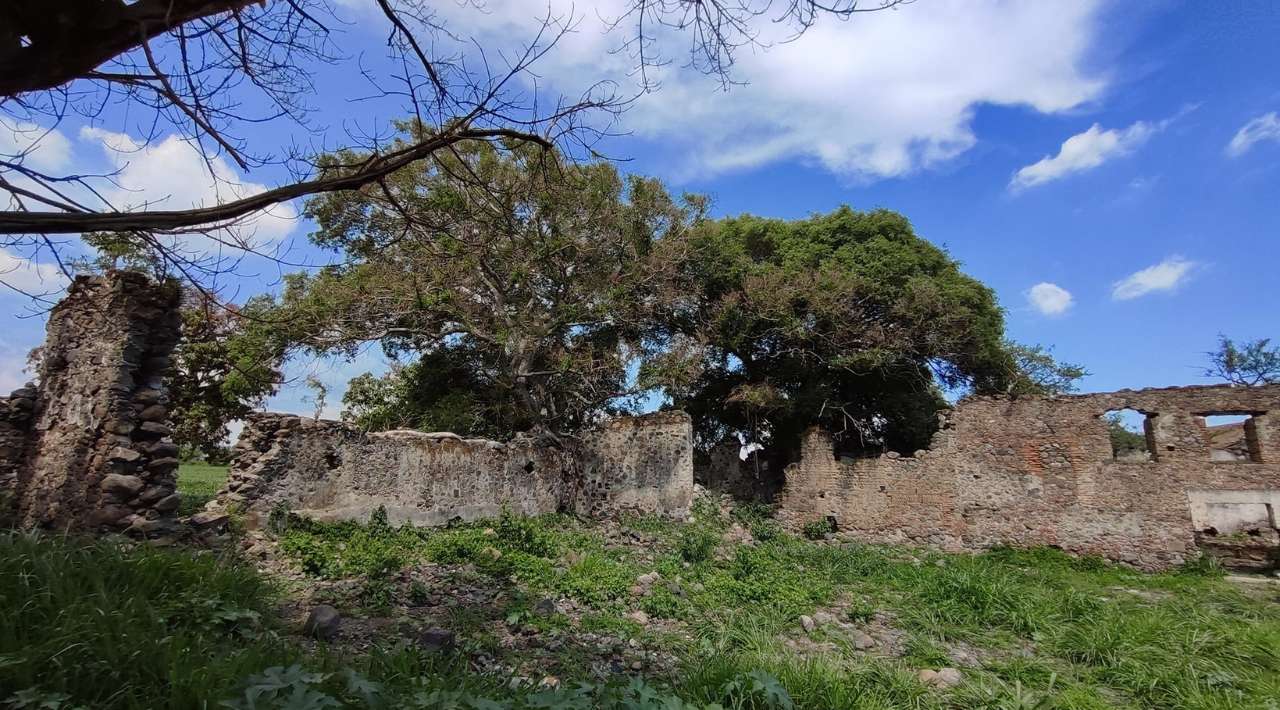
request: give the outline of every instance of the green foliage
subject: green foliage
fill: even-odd
[[[1148,453],[1148,446],[1145,434],[1132,431],[1127,427],[1120,412],[1116,411],[1104,416],[1112,449],[1113,456],[1121,457],[1138,453]]]
[[[290,517],[282,537],[327,548],[313,554],[326,566],[360,578],[353,601],[382,615],[400,593],[386,563],[430,557],[467,565],[458,575],[486,574],[510,596],[494,610],[459,605],[442,621],[472,647],[495,653],[488,626],[503,620],[550,635],[592,631],[624,637],[680,656],[671,689],[634,680],[580,685],[572,673],[557,671],[564,684],[552,689],[467,672],[465,655],[453,660],[376,646],[366,655],[302,654],[272,627],[274,599],[260,574],[233,561],[176,550],[14,535],[0,551],[0,640],[0,706],[72,708],[227,707],[525,707],[916,708],[1254,708],[1280,693],[1280,614],[1262,584],[1243,592],[1206,564],[1154,575],[1048,548],[1000,548],[978,555],[954,555],[852,544],[825,545],[786,535],[767,541],[725,546],[726,553],[689,565],[680,554],[680,539],[691,530],[717,533],[728,524],[713,505],[700,505],[695,525],[650,525],[652,539],[641,546],[616,546],[579,521],[561,516],[497,519],[430,531],[394,527],[376,510],[367,524],[317,524]],[[786,643],[800,633],[797,618],[822,607],[860,625],[888,623],[905,632],[904,656],[896,659],[850,651],[833,624],[814,633],[836,644],[830,653],[813,654]],[[983,662],[964,668],[964,683],[950,691],[925,687],[914,677],[918,668],[951,665],[957,643],[977,650]],[[533,615],[531,601],[548,596],[575,599],[589,611],[574,631],[571,617]],[[663,578],[642,598],[628,592],[638,574],[658,570]],[[623,615],[637,608],[666,623],[642,627]],[[738,521],[770,522],[747,507],[732,514]],[[419,583],[404,594],[425,602],[429,591]],[[564,669],[583,665],[566,647]],[[678,635],[656,630],[681,623]]]
[[[352,352],[366,341],[380,341],[388,353],[412,362],[382,378],[362,377],[346,400],[348,416],[371,428],[445,425],[458,431],[498,436],[534,429],[572,430],[625,404],[627,358],[646,340],[654,287],[662,282],[649,259],[657,243],[687,228],[702,209],[699,201],[676,202],[656,180],[621,176],[609,162],[575,164],[533,143],[468,142],[396,172],[376,187],[316,195],[307,201],[304,213],[318,225],[311,238],[317,246],[344,252],[344,264],[289,277],[279,319],[290,344],[315,350]],[[321,157],[325,167],[338,172],[368,156],[341,154]],[[407,120],[400,145],[423,138],[427,130]]]
[[[784,533],[781,527],[777,522],[770,520],[760,520],[751,524],[750,531],[754,539],[763,542],[767,542],[779,539]]]
[[[824,538],[828,535],[834,533],[835,529],[832,521],[825,517],[805,523],[802,527],[802,533],[806,539],[813,540],[819,540]]]
[[[495,527],[499,543],[506,549],[545,558],[553,557],[556,553],[554,541],[535,520],[527,517],[514,515],[504,508]]]
[[[177,490],[180,494],[181,503],[178,513],[184,516],[198,512],[207,502],[213,498],[225,482],[229,471],[226,466],[192,462],[185,462],[179,467],[177,475]]]
[[[305,573],[327,579],[351,577],[381,578],[398,571],[424,554],[426,532],[409,526],[394,528],[387,524],[384,509],[380,515],[375,509],[370,525],[364,526],[349,522],[322,523],[290,515],[284,533],[279,537],[280,550],[296,561]]]
[[[262,623],[273,614],[274,593],[265,580],[249,567],[211,554],[137,546],[125,547],[112,540],[90,541],[9,533],[0,535],[0,649],[0,705],[43,707],[141,708],[198,707],[207,699],[219,697],[253,671],[296,655]]]
[[[772,518],[774,513],[773,507],[769,504],[757,501],[751,501],[742,503],[734,507],[731,513],[731,517],[743,525],[748,527]]]
[[[1008,389],[1011,393],[1047,395],[1052,394],[1066,394],[1078,390],[1078,380],[1091,374],[1083,366],[1058,361],[1052,356],[1051,349],[1040,345],[1024,345],[1006,339],[1004,348],[1013,357],[1016,373]]]
[[[1232,339],[1220,334],[1218,348],[1206,354],[1209,359],[1209,364],[1204,371],[1204,376],[1220,379],[1237,386],[1256,386],[1280,383],[1280,347],[1270,347],[1270,339],[1265,338],[1251,341],[1246,341],[1238,345]]]
[[[186,458],[198,456],[212,464],[225,464],[229,455],[227,423],[250,413],[268,396],[274,392],[281,378],[280,369],[284,355],[284,346],[270,320],[271,299],[265,296],[252,298],[242,306],[217,302],[203,292],[189,291],[184,294],[182,313],[182,337],[174,351],[167,381],[171,418],[174,424],[173,437]]]
[[[846,444],[911,452],[926,447],[945,402],[935,384],[1003,392],[1016,370],[1005,347],[1003,316],[992,291],[967,275],[942,250],[917,236],[905,216],[884,209],[862,212],[843,207],[831,213],[793,221],[744,216],[702,224],[661,245],[678,269],[671,296],[666,348],[654,353],[641,368],[642,383],[667,388],[675,406],[691,413],[700,443],[714,444],[735,433],[756,441],[765,434],[789,446],[811,424],[846,433]]]
[[[699,525],[687,526],[680,534],[677,544],[677,549],[681,557],[686,561],[692,563],[698,563],[708,560],[714,552],[720,540],[720,534],[714,529]]]

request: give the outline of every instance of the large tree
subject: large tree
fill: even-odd
[[[319,351],[349,350],[376,340],[393,356],[423,361],[388,377],[418,379],[382,389],[386,392],[410,391],[417,400],[398,411],[436,409],[437,402],[466,395],[483,423],[475,429],[497,435],[529,430],[557,432],[575,429],[631,393],[625,367],[650,328],[657,292],[668,276],[651,255],[656,243],[675,238],[701,215],[699,200],[674,201],[657,181],[635,177],[622,178],[610,163],[570,164],[553,152],[515,142],[507,145],[471,144],[394,173],[377,186],[354,192],[319,196],[307,203],[306,213],[319,225],[311,240],[346,255],[345,264],[291,277],[277,318],[293,343]],[[349,405],[358,414],[371,408],[366,396],[379,391],[364,380]],[[378,415],[384,424],[430,426],[434,418]],[[417,141],[425,127],[409,122],[404,141]],[[344,164],[354,157],[336,156]]]
[[[1003,315],[991,290],[965,274],[943,251],[917,236],[905,217],[887,210],[861,212],[847,208],[795,222],[746,216],[706,223],[663,246],[680,266],[680,276],[668,293],[667,332],[649,345],[653,351],[642,373],[645,384],[665,387],[674,405],[691,412],[701,444],[713,444],[729,435],[793,443],[804,428],[818,424],[833,432],[844,447],[876,449],[886,447],[907,452],[926,446],[944,402],[941,388],[972,388],[978,391],[1005,391],[1019,376],[1017,366],[1004,344]]]

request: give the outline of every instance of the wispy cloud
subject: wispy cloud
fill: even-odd
[[[1053,283],[1041,282],[1030,288],[1026,294],[1027,300],[1034,309],[1043,315],[1050,316],[1062,315],[1074,305],[1074,298],[1069,291]]]
[[[1173,291],[1185,283],[1198,264],[1181,256],[1173,255],[1158,263],[1131,274],[1113,285],[1112,296],[1114,300],[1129,300],[1153,293]]]
[[[1225,149],[1227,155],[1234,158],[1244,155],[1256,144],[1263,141],[1273,141],[1280,142],[1280,116],[1275,112],[1271,112],[1252,119],[1239,129]]]
[[[660,90],[643,96],[622,118],[623,128],[658,144],[676,163],[671,173],[691,177],[746,170],[778,162],[798,160],[816,164],[844,178],[867,180],[906,175],[946,162],[971,148],[977,141],[972,119],[983,105],[1021,106],[1044,114],[1070,111],[1101,96],[1108,85],[1106,74],[1089,69],[1088,60],[1101,29],[1099,0],[1064,3],[1010,3],[999,0],[930,0],[887,12],[863,14],[847,22],[821,20],[798,38],[787,23],[758,22],[763,50],[739,51],[733,70],[736,84],[726,91],[716,79],[683,66],[690,38],[683,32],[653,28],[647,53],[676,61],[649,70],[648,78],[661,84]],[[635,87],[634,53],[618,50],[634,18],[629,0],[600,0],[587,4],[574,0],[485,0],[486,12],[475,12],[470,3],[432,3],[443,20],[492,45],[536,32],[539,14],[575,18],[574,28],[536,68],[556,90],[574,96],[605,78],[617,81],[623,95]],[[617,32],[606,32],[607,25],[627,16]]]
[[[1016,192],[1057,180],[1067,176],[1096,168],[1111,159],[1131,153],[1165,125],[1165,121],[1155,124],[1139,121],[1124,129],[1104,129],[1096,123],[1084,132],[1072,136],[1063,142],[1057,155],[1045,157],[1035,163],[1020,168],[1011,179],[1009,190]]]
[[[39,263],[0,247],[0,284],[25,294],[46,294],[60,290],[67,284],[67,280],[61,269],[50,263]],[[0,298],[5,295],[4,291],[0,291]]]

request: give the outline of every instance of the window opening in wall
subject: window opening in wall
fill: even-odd
[[[1106,425],[1111,445],[1113,459],[1117,461],[1130,462],[1148,462],[1154,460],[1151,443],[1152,439],[1150,431],[1150,415],[1133,409],[1127,408],[1107,411],[1102,417]]]
[[[1255,418],[1251,414],[1228,413],[1200,415],[1210,452],[1210,460],[1217,462],[1250,462],[1259,460],[1259,452]]]

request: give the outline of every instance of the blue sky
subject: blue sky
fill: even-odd
[[[753,214],[794,219],[840,206],[894,208],[909,217],[921,235],[947,248],[967,272],[995,288],[1005,309],[1011,338],[1053,346],[1056,356],[1089,367],[1086,391],[1202,382],[1198,367],[1220,331],[1238,338],[1280,337],[1280,42],[1280,9],[1268,3],[955,2],[920,0],[897,11],[820,24],[802,39],[740,56],[735,76],[748,83],[720,93],[709,80],[675,63],[658,71],[662,88],[639,101],[621,120],[629,134],[603,146],[627,170],[662,177],[673,189],[712,194],[716,215]],[[137,189],[165,190],[173,204],[213,200],[206,178],[179,141],[160,141],[121,156],[109,148],[128,147],[129,120],[109,113],[94,126],[65,122],[30,155],[50,166],[116,165]],[[579,26],[537,67],[545,90],[572,92],[602,77],[627,82],[627,57],[609,51],[620,39],[601,30],[590,2],[578,2]],[[255,141],[336,141],[351,122],[378,127],[398,115],[395,105],[348,101],[366,92],[352,71],[326,71],[310,130],[287,124],[251,129]],[[532,31],[535,12],[525,0],[488,0],[488,13],[441,2],[449,27],[490,47],[515,46]],[[0,294],[0,391],[19,384],[24,353],[41,340],[42,319],[28,316],[21,297]],[[335,413],[345,379],[380,365],[376,347],[355,362],[294,362],[295,380],[270,406],[308,412],[301,375],[311,371],[330,384],[329,414]],[[309,227],[288,205],[259,221],[258,238],[289,247],[298,258],[323,259],[304,242]],[[347,53],[379,56],[383,32],[361,0],[342,0],[340,8],[353,22],[338,42]],[[25,281],[51,273],[39,254],[0,253],[0,270]],[[235,287],[243,294],[278,288],[276,266],[249,260]],[[227,178],[254,190],[283,178],[269,169],[245,175],[227,166]],[[0,130],[0,152],[22,142]],[[602,15],[622,0],[599,0]]]

